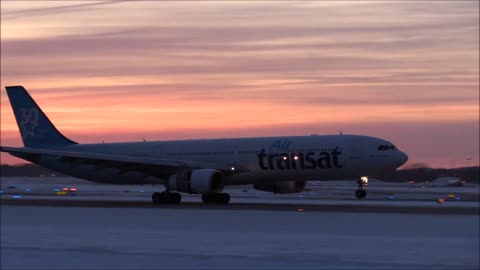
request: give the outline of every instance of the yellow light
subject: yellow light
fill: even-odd
[[[362,178],[361,176],[361,182],[365,185],[369,184],[368,183],[368,177],[367,176],[363,176]]]

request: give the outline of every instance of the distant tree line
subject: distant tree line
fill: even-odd
[[[0,176],[8,177],[21,176],[30,177],[49,176],[53,175],[53,174],[57,176],[66,176],[62,174],[55,171],[44,168],[35,164],[11,165],[3,165],[3,163],[0,167]]]
[[[445,176],[456,177],[462,180],[469,182],[479,182],[480,171],[480,167],[463,167],[459,168],[447,169],[442,168],[436,169],[425,167],[420,168],[416,168],[397,170],[393,172],[380,175],[370,177],[382,180],[384,179],[386,180],[399,182],[410,181],[422,182],[427,181],[432,181],[440,177]]]
[[[414,168],[399,170],[393,172],[380,175],[370,176],[370,178],[400,182],[409,181],[431,181],[442,176],[452,176],[470,182],[479,182],[479,178],[480,167],[466,167],[450,169],[435,169],[424,167],[420,168]],[[42,175],[47,176],[55,175],[58,176],[65,176],[65,175],[52,170],[46,169],[35,164],[25,164],[21,165],[1,165],[0,170],[0,175],[8,177],[17,176],[37,177]]]

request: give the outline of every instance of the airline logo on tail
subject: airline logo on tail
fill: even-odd
[[[35,130],[38,125],[38,120],[39,112],[37,108],[29,108],[31,109],[22,108],[21,110],[20,108],[21,115],[21,119],[20,124],[22,137],[25,138],[28,136],[32,136],[32,138],[35,134]]]

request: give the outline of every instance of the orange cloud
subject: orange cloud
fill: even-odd
[[[396,132],[393,139],[413,153],[411,159],[423,162],[449,165],[437,157],[453,155],[452,149],[444,146],[460,140],[465,149],[478,149],[478,133],[471,128],[479,125],[479,51],[478,2],[360,2],[356,1],[326,2],[144,2],[35,2],[34,6],[20,2],[2,2],[1,87],[20,84],[25,86],[57,126],[80,141],[121,140],[135,139],[137,134],[147,134],[153,139],[175,139],[196,137],[280,135],[318,133],[331,133],[350,126],[356,133],[391,136],[377,126],[386,125]],[[21,145],[16,126],[3,89],[0,95],[2,145]],[[412,125],[419,134],[436,136],[435,144],[418,144],[416,138],[406,133]],[[470,154],[478,162],[478,152]],[[459,124],[465,132],[456,133]]]

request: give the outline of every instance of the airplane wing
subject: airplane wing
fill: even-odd
[[[155,171],[156,176],[164,178],[176,173],[180,168],[199,169],[216,169],[227,175],[248,170],[235,164],[225,164],[209,163],[193,161],[174,160],[149,158],[129,156],[104,154],[83,152],[43,149],[4,147],[0,146],[0,152],[7,152],[15,156],[22,156],[29,155],[33,157],[38,156],[52,156],[62,160],[78,164],[91,164],[96,165],[100,168],[115,168],[136,171]]]

